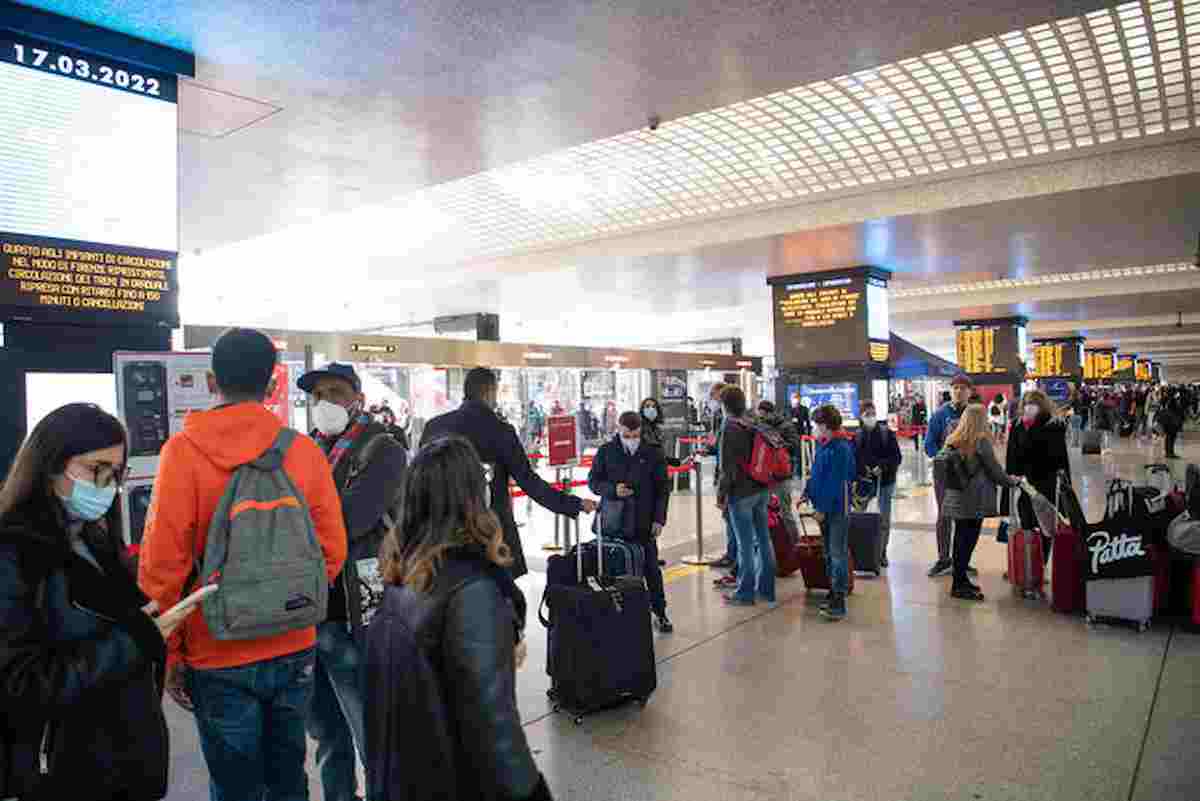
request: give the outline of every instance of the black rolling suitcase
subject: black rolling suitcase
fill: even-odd
[[[881,575],[880,552],[881,516],[877,513],[849,513],[848,540],[855,571],[873,573],[877,576]]]
[[[552,680],[550,695],[556,710],[563,709],[573,714],[576,724],[581,724],[585,715],[632,701],[644,705],[656,689],[657,679],[649,594],[643,578],[630,576],[611,577],[604,574],[604,560],[598,560],[598,576],[585,577],[583,549],[574,548],[576,574],[563,582],[562,564],[567,557],[558,557],[553,570],[548,569],[548,580],[539,617],[548,630],[547,670]],[[579,525],[575,520],[576,542],[579,538]]]

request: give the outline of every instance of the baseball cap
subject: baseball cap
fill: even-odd
[[[332,377],[346,381],[353,387],[355,392],[362,392],[361,382],[354,368],[348,364],[333,362],[323,368],[311,371],[301,376],[297,383],[300,389],[307,393],[311,393],[319,379],[323,377]]]
[[[967,376],[963,374],[959,374],[952,379],[951,386],[964,385],[970,387],[974,387],[973,381]]]

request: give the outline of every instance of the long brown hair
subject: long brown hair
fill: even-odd
[[[1056,408],[1054,404],[1046,393],[1040,390],[1030,390],[1024,394],[1021,400],[1021,405],[1022,411],[1025,405],[1034,405],[1038,406],[1041,414],[1052,418],[1056,412]]]
[[[93,404],[76,403],[57,408],[39,422],[23,443],[0,489],[0,521],[6,521],[15,513],[25,508],[38,507],[37,512],[44,514],[51,509],[57,515],[61,507],[53,492],[53,480],[63,473],[70,458],[88,452],[127,443],[125,429],[119,420]],[[114,503],[107,516],[110,530],[119,531],[119,504]]]
[[[946,447],[952,447],[969,456],[975,454],[979,441],[990,437],[986,412],[983,405],[979,403],[972,403],[967,406],[953,431],[947,438],[945,443]]]
[[[471,443],[459,436],[437,440],[420,450],[406,471],[400,521],[385,538],[380,552],[381,572],[386,583],[406,586],[421,592],[429,591],[448,552],[457,549],[476,549],[490,562],[505,567],[512,563],[511,551],[504,542],[501,525],[487,503],[485,469]]]

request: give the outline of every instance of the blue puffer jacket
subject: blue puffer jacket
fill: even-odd
[[[857,477],[857,470],[853,443],[839,437],[835,437],[826,443],[817,445],[811,474],[805,493],[812,503],[815,510],[827,515],[845,513],[845,485]]]

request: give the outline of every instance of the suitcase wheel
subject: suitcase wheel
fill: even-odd
[[[1139,633],[1143,633],[1149,629],[1150,625],[1149,621],[1143,621],[1139,624],[1138,629]]]
[[[576,726],[581,726],[584,722],[584,718],[582,715],[578,715],[572,720]]]
[[[881,577],[881,569],[878,569],[878,568],[873,571],[876,578],[877,578]]]
[[[1090,627],[1095,625],[1096,621],[1095,617],[1088,613],[1085,617],[1085,624]]]

